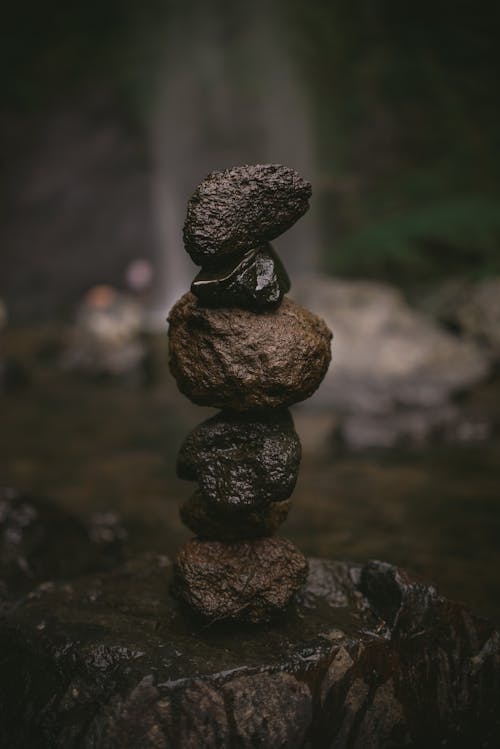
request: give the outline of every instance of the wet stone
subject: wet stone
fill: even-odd
[[[85,577],[73,582],[46,584],[36,589],[0,619],[0,746],[21,749],[198,749],[231,749],[235,747],[371,747],[405,746],[495,747],[499,733],[500,635],[493,625],[473,615],[466,607],[440,597],[432,586],[415,582],[401,570],[374,561],[364,569],[360,565],[310,559],[308,579],[285,618],[257,626],[229,623],[207,626],[169,595],[173,569],[165,557],[150,556],[133,560],[111,572]]]
[[[170,367],[180,391],[197,404],[242,411],[287,406],[307,398],[317,389],[326,373],[331,359],[330,344],[332,335],[322,319],[285,297],[279,308],[257,315],[244,309],[210,309],[199,304],[193,294],[189,293],[182,297],[169,314],[169,337]]]
[[[49,501],[18,492],[13,489],[0,487],[0,601],[17,597],[41,581],[49,579],[63,579],[77,575],[109,568],[123,559],[123,541],[127,534],[116,515],[109,513],[95,516],[87,526],[66,511]]]
[[[290,289],[290,281],[284,266],[271,245],[267,244],[248,251],[240,258],[231,258],[221,267],[202,270],[196,277],[191,286],[192,293],[206,306],[219,307],[239,307],[256,311],[275,307],[280,304],[283,297]]]
[[[184,230],[184,241],[186,249],[196,264],[204,266],[224,256],[245,252],[258,244],[272,240],[292,226],[308,209],[308,201],[311,194],[311,186],[292,169],[284,166],[267,164],[242,166],[210,173],[200,184],[189,201]]]
[[[235,540],[273,535],[287,518],[291,504],[291,500],[273,502],[265,507],[232,513],[229,517],[220,512],[209,503],[200,491],[196,491],[181,507],[180,513],[183,523],[199,537],[208,539],[229,540]]]
[[[254,623],[267,622],[284,612],[291,602],[294,595],[304,584],[307,573],[307,562],[304,556],[290,541],[280,538],[268,537],[245,541],[228,542],[192,539],[181,548],[175,560],[174,592],[177,597],[189,605],[192,611],[210,622],[227,620]]]
[[[222,412],[200,424],[188,436],[180,449],[177,465],[177,473],[180,478],[197,482],[211,514],[221,520],[226,518],[230,523],[232,516],[264,508],[267,504],[288,499],[295,487],[301,455],[301,446],[293,425],[293,420],[289,411],[281,409],[272,412],[244,414],[231,412]],[[241,520],[236,516],[235,521],[241,527]]]

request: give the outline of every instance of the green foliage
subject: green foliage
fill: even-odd
[[[371,277],[383,277],[404,282],[419,281],[444,276],[452,272],[467,273],[474,277],[489,273],[500,273],[500,200],[478,196],[469,198],[438,202],[402,215],[372,223],[356,232],[341,239],[328,256],[328,271],[341,274],[359,274]]]
[[[485,2],[476,13],[467,4],[423,1],[413,4],[384,0],[380,2],[315,0],[309,4],[294,0],[288,5],[293,21],[292,47],[296,50],[317,124],[320,176],[319,185],[325,236],[332,236],[325,259],[326,268],[337,273],[362,274],[400,280],[422,280],[459,272],[484,273],[500,271],[500,235],[499,216],[500,194],[500,99],[496,93],[500,76],[500,49],[494,37],[500,14],[497,4]]]

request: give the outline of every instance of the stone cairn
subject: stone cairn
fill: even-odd
[[[204,619],[266,622],[286,608],[307,577],[307,559],[290,541],[273,535],[288,515],[302,450],[287,407],[310,396],[320,384],[329,366],[331,333],[321,319],[284,296],[291,287],[287,272],[269,242],[291,227],[307,210],[312,187],[293,170],[279,165],[240,166],[206,176],[189,200],[184,232],[185,249],[201,268],[187,293],[174,306],[169,315],[170,367],[180,391],[196,404],[223,409],[197,427],[189,435],[179,451],[177,471],[180,478],[196,482],[199,487],[180,509],[183,522],[197,535],[182,547],[175,561],[174,593]]]

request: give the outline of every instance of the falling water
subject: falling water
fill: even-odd
[[[165,41],[164,75],[160,77],[151,127],[154,166],[153,197],[158,237],[157,282],[151,305],[151,322],[163,324],[166,312],[177,298],[188,288],[196,270],[182,247],[182,230],[187,202],[195,186],[212,170],[245,163],[286,163],[314,183],[314,171],[309,117],[299,81],[285,47],[282,28],[265,2],[226,4],[218,10],[200,1],[177,13],[169,27]],[[309,214],[282,240],[275,243],[291,273],[313,269],[318,261],[314,214]]]

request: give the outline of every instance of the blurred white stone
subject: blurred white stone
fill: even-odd
[[[128,295],[121,293],[109,286],[101,285],[91,288],[85,296],[77,311],[75,324],[70,334],[68,346],[62,358],[62,367],[91,375],[123,376],[139,370],[146,354],[145,346],[140,339],[143,316],[142,307],[137,301]]]
[[[490,370],[489,359],[475,343],[462,340],[442,329],[422,314],[410,308],[399,291],[385,284],[367,281],[346,281],[314,275],[305,277],[294,283],[291,296],[323,318],[334,333],[332,364],[326,379],[316,396],[316,400],[347,410],[384,412],[396,405],[431,407],[445,403],[452,394],[471,388],[486,378]]]
[[[339,431],[343,439],[353,447],[390,446],[400,442],[423,443],[437,433],[448,436],[459,431],[462,415],[459,409],[451,406],[451,400],[454,395],[472,388],[486,379],[491,369],[490,357],[473,341],[464,340],[448,332],[421,313],[411,308],[398,290],[386,284],[368,281],[350,281],[311,275],[300,278],[293,283],[291,296],[323,318],[334,334],[332,363],[325,380],[317,392],[303,407],[330,408],[337,414],[332,419],[332,434],[335,427],[334,420],[343,415]],[[488,430],[483,426],[467,431],[475,438]]]
[[[457,280],[452,280],[439,287],[426,301],[433,314],[458,331],[464,336],[473,340],[487,351],[490,356],[496,361],[500,361],[500,275],[492,278],[474,283]]]

